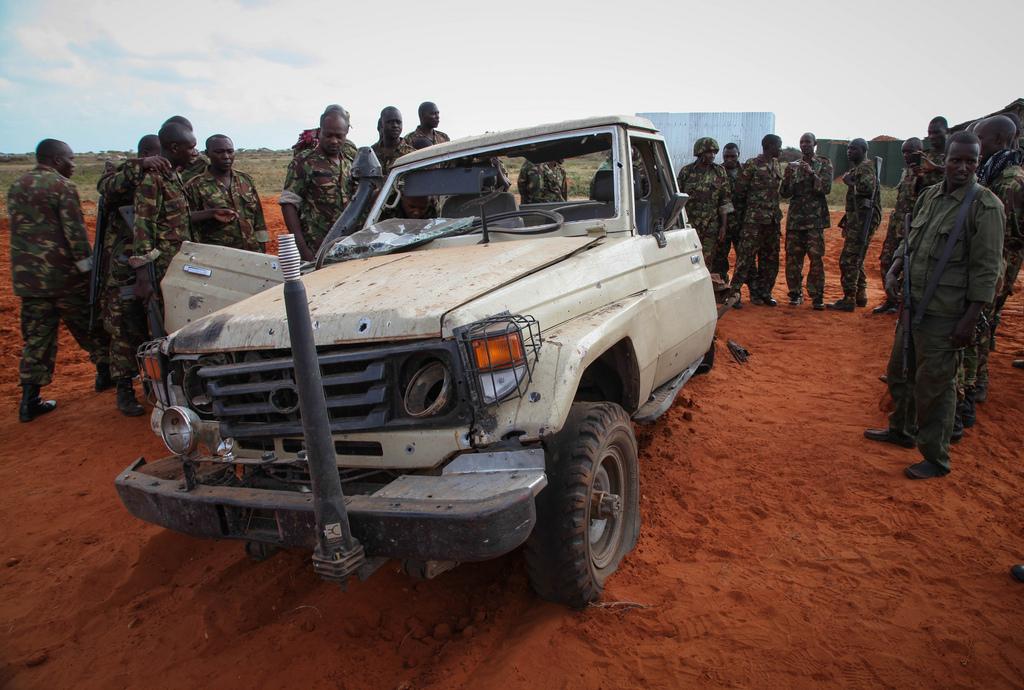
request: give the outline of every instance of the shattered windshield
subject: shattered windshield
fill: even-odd
[[[325,263],[331,263],[360,258],[383,255],[410,249],[441,237],[447,237],[463,233],[471,229],[473,218],[439,219],[404,219],[392,218],[368,226],[342,239],[331,247],[326,254]]]

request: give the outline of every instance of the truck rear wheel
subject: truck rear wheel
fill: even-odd
[[[542,598],[576,608],[582,608],[600,597],[606,580],[618,567],[622,559],[636,544],[640,526],[637,447],[630,419],[618,404],[604,403],[574,403],[564,428],[547,443],[546,460],[549,485],[537,496],[537,523],[526,545],[525,555],[531,586]]]

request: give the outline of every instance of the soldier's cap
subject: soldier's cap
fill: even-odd
[[[707,151],[712,151],[716,153],[719,151],[719,146],[716,140],[711,137],[701,137],[694,143],[693,150],[693,155],[698,156]]]

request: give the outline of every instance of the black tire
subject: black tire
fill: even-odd
[[[542,598],[574,608],[582,608],[600,597],[608,577],[616,571],[622,559],[636,544],[640,528],[637,446],[630,418],[618,404],[602,403],[574,403],[563,429],[546,444],[547,487],[537,496],[537,523],[526,544],[525,557],[531,586]],[[594,494],[599,491],[619,496],[621,509],[603,519],[591,517]]]
[[[717,339],[718,337],[714,338],[701,363],[695,371],[695,375],[700,375],[708,373],[714,367]]]

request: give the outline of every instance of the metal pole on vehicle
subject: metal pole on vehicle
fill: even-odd
[[[304,436],[305,453],[310,476],[318,543],[313,555],[314,570],[323,578],[345,584],[349,576],[356,572],[365,561],[363,548],[351,533],[336,457],[308,305],[307,293],[300,278],[301,258],[292,234],[279,235],[279,261],[284,280],[283,288],[295,377]]]

